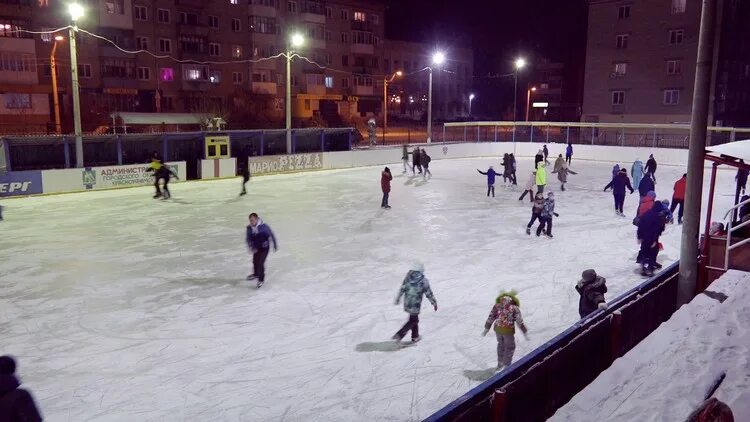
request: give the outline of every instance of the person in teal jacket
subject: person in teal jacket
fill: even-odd
[[[395,304],[398,305],[402,296],[404,297],[404,311],[409,314],[409,318],[402,328],[391,338],[399,343],[410,329],[412,342],[418,342],[421,338],[419,334],[418,324],[419,320],[418,316],[421,310],[422,296],[426,296],[433,306],[436,312],[438,308],[437,303],[428,281],[424,274],[424,265],[421,263],[415,263],[407,274],[404,280],[395,300]]]
[[[537,193],[543,193],[547,178],[546,165],[542,162],[537,163],[536,177]]]
[[[644,171],[643,163],[641,162],[639,158],[636,158],[631,168],[631,173],[633,180],[633,186],[639,186],[641,181],[643,177]]]

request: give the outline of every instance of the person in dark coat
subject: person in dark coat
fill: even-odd
[[[544,161],[544,154],[542,150],[540,149],[535,156],[535,161],[534,166],[535,170],[538,166],[538,163]]]
[[[635,192],[631,184],[626,169],[622,168],[617,175],[604,189],[604,191],[611,187],[613,193],[615,209],[617,215],[624,216],[623,207],[624,206],[625,190],[627,187],[631,194]]]
[[[242,164],[240,168],[240,176],[241,174],[243,180],[242,185],[242,189],[240,195],[241,196],[246,195],[247,193],[246,189],[246,185],[249,180],[251,175],[250,174],[249,169],[247,163],[247,159],[244,160],[245,164]]]
[[[502,165],[504,170],[502,175],[504,183],[506,183],[510,180],[512,183],[512,179],[511,174],[512,173],[511,168],[510,158],[508,153],[505,153],[503,157],[501,165]]]
[[[162,195],[162,199],[166,200],[171,198],[171,193],[169,190],[168,185],[171,177],[175,177],[179,180],[178,175],[167,165],[162,161],[160,161],[161,166],[156,170],[157,180],[163,180]]]
[[[739,168],[736,175],[736,185],[737,183],[736,190],[737,188],[736,196],[739,198],[740,194],[745,195],[746,191],[746,187],[748,179],[748,176],[750,172],[748,169],[743,168]],[[745,164],[743,160],[739,160],[739,164]]]
[[[545,164],[550,164],[550,162],[548,160],[549,151],[546,145],[546,143],[543,147],[542,152],[543,150],[543,155]]]
[[[20,388],[20,383],[17,377],[15,376],[16,366],[15,360],[10,356],[0,356],[0,422],[38,422],[43,420],[31,394],[27,390]]]
[[[645,197],[648,192],[655,191],[655,181],[650,173],[646,173],[640,183],[638,187],[639,193],[641,198]]]
[[[656,261],[659,249],[659,238],[664,229],[666,221],[665,210],[663,205],[660,201],[656,201],[649,211],[648,211],[640,217],[638,226],[637,237],[641,245],[639,256],[641,260],[642,272],[642,276],[652,276],[655,269],[659,268]]]
[[[491,165],[485,173],[477,169],[480,174],[487,176],[487,197],[489,197],[491,192],[493,199],[495,196],[495,191],[494,187],[496,176],[498,175],[495,171]]]
[[[421,149],[421,156],[420,161],[421,165],[423,168],[423,177],[426,181],[428,175],[432,178],[432,174],[429,168],[429,163],[431,162],[431,158],[427,153],[425,149]]]
[[[582,272],[582,278],[575,287],[576,291],[580,294],[579,307],[579,314],[582,319],[599,309],[607,309],[607,306],[604,295],[607,291],[606,283],[606,279],[600,276],[592,269],[588,269]]]
[[[653,154],[651,154],[648,159],[644,170],[646,175],[651,175],[651,177],[655,182],[655,172],[657,168],[657,163],[653,156]]]
[[[391,189],[391,185],[392,175],[389,168],[385,166],[385,168],[381,174],[381,187],[383,194],[381,204],[381,208],[386,209],[392,209],[388,203],[389,195]]]
[[[270,244],[269,240],[273,242],[274,251],[277,251],[277,244],[276,239],[270,227],[263,222],[256,213],[249,214],[249,224],[246,231],[246,241],[253,254],[253,265],[254,273],[247,277],[248,280],[258,278],[257,287],[259,288],[264,284],[265,276],[265,261],[268,255]]]
[[[414,170],[419,170],[419,174],[422,174],[421,159],[421,153],[419,147],[415,147],[415,148],[412,153],[412,171],[414,176],[416,174]]]
[[[510,153],[509,156],[512,181],[513,185],[517,185],[517,181],[516,174],[517,166],[516,159],[513,153]]]
[[[572,143],[569,143],[566,148],[566,153],[565,158],[567,163],[570,165],[572,160],[573,150]]]

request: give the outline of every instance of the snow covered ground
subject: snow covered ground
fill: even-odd
[[[703,402],[707,393],[723,372],[726,376],[714,396],[729,405],[736,421],[750,421],[750,331],[748,327],[750,320],[750,273],[732,270],[712,284],[708,291],[719,294],[712,297],[702,294],[676,312],[672,318],[613,365],[557,412],[551,421],[603,421],[607,420],[682,421]]]
[[[568,191],[560,193],[554,174],[550,178],[560,216],[554,221],[554,240],[527,236],[523,230],[530,216],[529,202],[518,202],[519,192],[498,186],[496,200],[485,198],[486,181],[475,169],[500,168],[498,158],[433,161],[433,180],[402,176],[395,163],[391,210],[380,210],[380,167],[262,177],[250,181],[248,197],[238,198],[239,180],[175,184],[173,202],[152,201],[150,187],[6,201],[0,248],[0,352],[18,356],[20,373],[50,421],[229,420],[291,421],[416,420],[424,418],[479,383],[475,374],[496,365],[495,338],[479,336],[497,292],[513,288],[518,290],[531,341],[519,339],[516,360],[576,321],[578,297],[573,287],[583,269],[594,268],[608,280],[610,299],[641,282],[633,260],[637,250],[631,219],[614,216],[611,194],[601,192],[610,177],[611,163],[573,162]],[[438,312],[424,306],[420,326],[424,340],[415,347],[396,349],[388,340],[406,319],[403,309],[392,302],[410,263],[422,259],[439,304]],[[257,211],[276,232],[281,250],[269,256],[267,284],[259,291],[243,280],[250,270],[244,238],[248,212]],[[671,197],[673,183],[685,168],[659,166],[658,197]],[[662,263],[678,258],[679,226],[669,226],[663,239]],[[734,173],[721,172],[717,210],[726,210]],[[526,183],[532,160],[519,159],[519,183]],[[626,214],[634,214],[638,193],[626,198]]]

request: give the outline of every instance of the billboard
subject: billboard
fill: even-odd
[[[153,173],[149,171],[150,165],[145,164],[132,165],[78,168],[74,169],[46,170],[42,172],[45,189],[45,193],[72,192],[78,191],[93,190],[149,185],[154,183]],[[183,181],[186,177],[185,162],[168,162],[167,164]]]
[[[251,174],[258,174],[281,173],[310,170],[323,169],[323,153],[311,153],[307,154],[281,155],[250,157],[248,160],[249,170]]]
[[[25,195],[40,194],[43,192],[42,179],[42,175],[41,171],[19,171],[15,172],[11,171],[6,173],[0,174],[0,197],[20,196]]]

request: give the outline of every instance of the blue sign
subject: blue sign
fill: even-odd
[[[42,171],[12,171],[4,174],[0,174],[0,197],[19,196],[25,195],[40,194],[43,192],[42,179]]]

